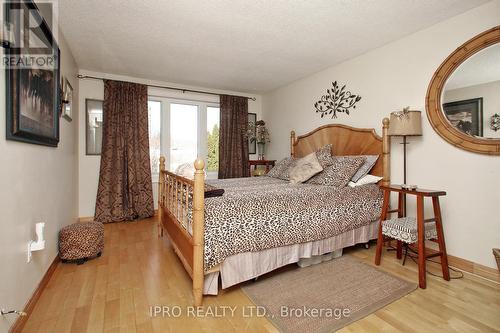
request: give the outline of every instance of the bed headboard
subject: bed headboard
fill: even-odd
[[[375,129],[361,129],[339,124],[331,124],[320,127],[304,135],[296,137],[294,131],[291,131],[291,157],[302,157],[313,152],[329,143],[333,145],[332,152],[335,155],[381,155],[370,173],[379,176],[383,176],[382,185],[388,185],[390,182],[390,137],[388,136],[389,118],[384,118],[382,122],[382,137],[376,134]]]

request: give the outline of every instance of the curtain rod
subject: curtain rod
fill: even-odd
[[[182,91],[183,93],[187,92],[191,92],[195,93],[213,95],[220,96],[221,94],[216,93],[197,90],[187,89],[174,87],[155,85],[147,84],[147,86],[152,87],[159,88]],[[105,78],[91,76],[79,74],[78,73],[77,78],[82,79],[88,79],[105,80]],[[248,99],[254,101],[256,101],[256,97],[245,97]],[[236,96],[234,95],[229,95],[232,96]],[[236,97],[240,97],[242,96],[238,96]]]

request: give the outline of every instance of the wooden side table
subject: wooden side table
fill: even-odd
[[[272,167],[274,167],[276,160],[249,160],[248,162],[249,172],[249,176],[252,176],[252,168],[254,171],[257,167],[257,166],[261,165],[265,166],[265,173],[267,174]]]
[[[441,260],[441,265],[443,278],[448,281],[450,280],[449,269],[445,244],[440,206],[439,197],[446,195],[446,191],[440,191],[420,189],[412,190],[403,189],[400,185],[379,186],[384,192],[384,200],[379,225],[375,264],[380,265],[382,250],[384,244],[383,223],[386,222],[391,222],[396,225],[400,230],[402,225],[409,220],[404,216],[403,199],[404,195],[415,195],[417,200],[417,205],[416,230],[417,235],[416,240],[418,251],[419,287],[425,289],[426,287],[426,258],[439,256]],[[426,233],[425,224],[435,222],[435,233],[439,247],[439,251],[431,254],[426,254],[425,245]],[[434,218],[424,219],[424,197],[429,197],[432,199]],[[389,210],[391,192],[398,192],[398,210]],[[402,255],[402,241],[397,239],[397,258],[400,259]],[[388,214],[398,212],[398,218],[388,221],[386,221]],[[411,239],[404,243],[412,244]],[[411,228],[404,232],[412,232]],[[402,222],[399,226],[398,221]],[[405,227],[409,227],[407,223]]]

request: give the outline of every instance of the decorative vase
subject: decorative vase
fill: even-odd
[[[258,142],[257,145],[258,155],[258,159],[260,160],[264,160],[265,148],[265,143]]]

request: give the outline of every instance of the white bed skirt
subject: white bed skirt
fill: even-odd
[[[302,258],[309,258],[338,250],[360,243],[364,243],[370,240],[377,238],[378,226],[378,221],[374,221],[368,225],[325,239],[311,242],[268,249],[256,252],[248,252],[236,254],[225,259],[220,265],[220,271],[205,275],[204,286],[204,295],[218,295],[218,279],[220,274],[223,289],[254,278],[286,265],[298,262]]]

